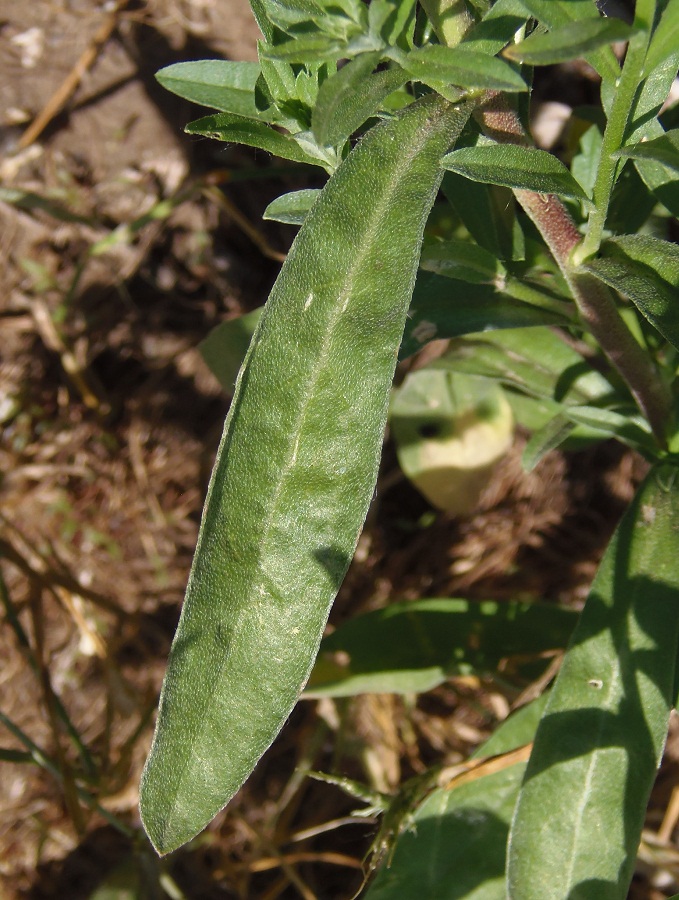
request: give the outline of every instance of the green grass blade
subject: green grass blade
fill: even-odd
[[[566,896],[586,900],[625,900],[630,882],[649,795],[664,746],[672,703],[679,618],[679,570],[676,565],[679,524],[679,469],[666,465],[652,469],[618,528],[602,562],[537,733],[512,827],[509,856],[509,896],[515,900],[562,900]]]

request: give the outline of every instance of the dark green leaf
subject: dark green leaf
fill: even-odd
[[[499,259],[523,259],[523,236],[516,224],[514,196],[510,190],[503,187],[475,182],[451,172],[446,172],[442,184],[443,193],[475,241]]]
[[[420,266],[423,270],[454,279],[476,283],[495,284],[505,272],[504,268],[492,253],[468,241],[451,240],[431,242],[424,246],[420,262]]]
[[[512,299],[498,293],[493,286],[458,281],[429,273],[421,273],[417,280],[406,328],[399,356],[404,359],[421,349],[428,342],[435,339],[456,337],[496,329],[514,329],[526,326],[553,324],[563,324],[563,319],[558,315]]]
[[[558,895],[593,900],[625,900],[632,875],[647,804],[664,745],[672,702],[679,627],[679,569],[676,564],[679,523],[679,472],[675,467],[661,466],[652,469],[618,528],[602,562],[540,724],[515,813],[509,847],[509,895],[524,900],[544,900],[558,884]]]
[[[343,144],[365,121],[377,112],[385,98],[408,80],[407,74],[397,66],[372,74],[374,67],[380,62],[380,52],[360,54],[321,85],[312,116],[312,129],[317,142],[322,145],[335,146]]]
[[[483,89],[513,92],[527,91],[527,86],[519,74],[504,61],[463,47],[452,48],[430,44],[412,51],[403,58],[402,64],[413,77],[426,83],[430,81],[448,83],[467,89]]]
[[[266,124],[226,113],[222,113],[199,119],[186,126],[185,131],[190,134],[196,134],[227,142],[244,144],[264,150],[276,156],[297,162],[323,166],[325,161],[307,154],[292,137],[285,135]]]
[[[286,224],[301,225],[310,209],[320,193],[319,189],[306,189],[282,195],[268,205],[263,214],[263,219],[278,221]]]
[[[396,603],[349,620],[322,641],[319,656],[306,691],[307,696],[348,696],[366,692],[416,692],[429,690],[455,674],[484,674],[496,671],[501,659],[531,655],[565,647],[577,620],[576,612],[561,607],[517,602],[476,602],[458,599],[431,599]]]
[[[186,596],[163,687],[153,745],[142,776],[139,800],[143,822],[158,852],[170,852],[196,835],[234,795],[280,730],[297,701],[310,672],[331,605],[350,562],[375,487],[398,344],[402,334],[417,269],[424,226],[441,182],[440,156],[462,130],[472,106],[460,110],[431,94],[366,134],[327,183],[296,238],[267,303],[241,370],[211,479]]]
[[[411,829],[402,831],[389,865],[381,867],[365,896],[366,900],[420,900],[425,897],[440,900],[460,900],[468,897],[474,900],[506,900],[505,865],[507,835],[525,764],[519,762],[499,771],[464,783],[450,790],[441,788],[431,793],[413,814]]]
[[[657,162],[671,170],[679,173],[679,129],[674,129],[655,139],[627,146],[613,155],[620,157],[629,157],[637,159],[649,159]]]
[[[618,41],[626,41],[633,32],[632,28],[618,19],[613,18],[595,19],[580,20],[545,33],[534,33],[522,41],[506,48],[503,54],[508,58],[532,65],[551,65],[582,57],[602,46]]]
[[[179,96],[196,103],[222,111],[250,118],[260,118],[262,114],[255,106],[254,97],[255,85],[260,74],[260,66],[254,62],[236,62],[220,60],[204,60],[200,61],[179,63],[165,67],[156,74],[156,78],[163,87]]]
[[[509,187],[587,200],[585,193],[563,164],[553,155],[541,150],[509,144],[483,144],[457,150],[445,155],[442,161],[443,168],[457,173],[469,179]]]
[[[228,393],[232,395],[238,373],[241,367],[263,308],[258,308],[251,312],[224,322],[215,327],[201,343],[198,348],[204,360],[223,388]]]
[[[588,0],[521,0],[532,15],[551,30],[556,30],[569,24],[589,19],[599,21],[600,17],[596,4]],[[586,59],[593,66],[603,79],[613,84],[620,74],[620,67],[615,55],[610,47],[601,47],[588,53]]]
[[[628,235],[606,241],[602,246],[600,258],[589,261],[583,267],[630,299],[640,311],[666,339],[679,349],[679,246],[650,236],[640,235]]]

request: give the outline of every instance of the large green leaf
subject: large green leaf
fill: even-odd
[[[183,609],[168,663],[154,739],[141,782],[140,803],[143,824],[158,852],[168,853],[196,835],[233,796],[282,727],[309,676],[331,604],[349,565],[375,486],[397,350],[413,288],[425,222],[443,177],[438,160],[458,135],[471,112],[430,95],[368,133],[329,180],[301,228],[266,305],[239,376],[210,484]]]
[[[589,52],[616,41],[628,40],[633,30],[620,20],[612,18],[599,19],[587,18],[555,29],[546,33],[533,33],[522,41],[507,48],[504,53],[506,57],[531,65],[551,65],[586,56]]]
[[[368,692],[410,693],[430,690],[453,675],[486,674],[496,671],[501,659],[534,655],[566,646],[577,620],[577,613],[561,607],[512,601],[499,603],[491,601],[477,602],[460,599],[429,599],[396,603],[357,617],[343,624],[322,641],[318,660],[306,690],[306,696],[348,696]]]
[[[255,106],[254,97],[255,85],[260,74],[259,64],[252,62],[239,62],[220,60],[202,60],[191,62],[182,62],[165,67],[156,74],[156,78],[163,87],[185,99],[221,111],[256,119],[263,116]]]
[[[624,900],[627,896],[648,799],[663,749],[672,704],[679,628],[679,569],[676,564],[679,527],[679,469],[665,464],[652,469],[617,530],[600,567],[542,719],[519,798],[509,845],[509,896],[518,900],[561,900],[566,896],[585,900]]]
[[[587,199],[582,189],[562,163],[550,153],[537,149],[510,144],[482,144],[474,147],[465,147],[447,154],[442,161],[444,168],[476,181],[542,193],[551,193],[579,199]]]
[[[625,235],[605,242],[601,248],[601,256],[586,263],[583,267],[630,299],[640,311],[666,339],[679,349],[679,247],[675,244],[645,235]]]

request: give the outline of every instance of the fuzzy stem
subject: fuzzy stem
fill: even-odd
[[[581,236],[569,214],[558,197],[524,190],[514,190],[515,196],[543,237],[568,283],[582,320],[586,325],[611,363],[627,383],[639,407],[646,417],[661,447],[666,447],[667,429],[672,417],[671,397],[651,358],[635,339],[620,315],[611,291],[591,275],[580,272],[573,266],[573,256],[581,241]],[[498,141],[527,145],[529,141],[514,110],[509,106],[503,95],[489,94],[486,100],[478,109],[477,115],[486,133]]]

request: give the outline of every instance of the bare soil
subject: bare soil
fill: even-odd
[[[153,72],[170,62],[206,57],[256,59],[257,30],[246,0],[150,0],[123,5],[90,70],[36,141],[22,148],[21,136],[93,41],[115,5],[91,0],[0,0],[0,423],[0,546],[5,614],[0,624],[0,748],[21,753],[34,741],[33,760],[0,761],[0,898],[183,897],[190,899],[350,898],[361,884],[363,862],[378,824],[350,816],[356,804],[334,787],[299,775],[309,769],[339,772],[387,791],[433,762],[462,760],[508,712],[512,698],[494,682],[459,678],[412,702],[393,696],[361,697],[349,703],[303,701],[240,795],[191,847],[159,863],[139,831],[137,784],[150,739],[157,697],[195,543],[204,493],[228,402],[196,349],[215,324],[263,304],[294,233],[260,219],[267,202],[307,179],[260,154],[183,136],[182,126],[201,112],[158,88]],[[643,462],[611,445],[568,456],[553,454],[528,476],[520,468],[521,435],[472,516],[460,520],[434,513],[398,472],[393,448],[387,443],[378,491],[354,562],[338,598],[331,624],[396,599],[441,596],[544,599],[580,605],[608,539],[643,472]],[[634,897],[656,900],[677,891],[677,861],[651,857],[635,882]],[[649,816],[649,829],[657,831],[677,773],[672,742]],[[60,701],[88,751],[83,755],[63,728]],[[77,800],[76,779],[98,800],[98,810]],[[52,773],[41,762],[40,751],[50,757]]]

